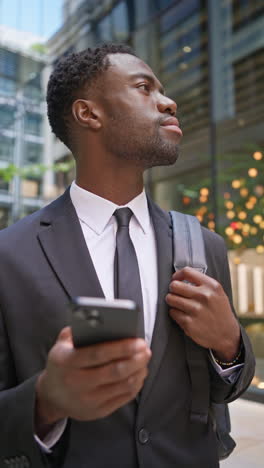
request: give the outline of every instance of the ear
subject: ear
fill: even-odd
[[[83,127],[88,127],[94,130],[97,130],[101,128],[100,112],[98,107],[93,101],[81,99],[79,99],[73,102],[72,109],[72,114],[74,119],[77,123]]]

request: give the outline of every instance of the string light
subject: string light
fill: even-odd
[[[241,187],[241,183],[240,180],[236,180],[238,179],[232,181],[232,187],[235,189],[237,189]]]
[[[224,198],[226,199],[230,199],[231,195],[229,192],[224,192]]]
[[[245,225],[244,223],[242,230],[244,231],[242,232],[248,233],[250,230],[250,225],[246,223]]]
[[[254,151],[253,158],[256,160],[261,160],[263,156],[263,154],[261,152],[257,151],[255,153]]]
[[[247,217],[247,213],[244,211],[242,211],[238,213],[238,218],[242,220],[246,219]]]
[[[225,204],[226,208],[231,209],[234,207],[234,203],[232,201],[229,201],[225,202]]]
[[[264,253],[264,246],[262,245],[258,245],[256,248],[256,252],[259,253]]]
[[[258,231],[258,229],[257,228],[253,226],[253,227],[250,228],[250,232],[252,235],[256,235]]]
[[[232,227],[228,227],[225,229],[225,233],[229,236],[230,236],[234,234],[234,229]]]
[[[245,205],[248,210],[250,210],[254,208],[254,204],[250,202],[247,202]]]
[[[199,212],[200,210],[201,214],[205,214],[208,210],[208,208],[207,207],[203,205],[200,209]]]
[[[233,211],[227,211],[226,216],[228,217],[226,218],[233,219],[235,216],[235,212]]]
[[[264,389],[264,382],[261,382],[256,386],[260,389]]]
[[[203,188],[201,188],[200,191],[200,195],[203,196],[208,197],[209,193],[209,189],[205,187]]]
[[[262,185],[257,185],[254,189],[254,193],[255,191],[256,195],[261,196],[264,194],[264,187]]]
[[[248,189],[246,188],[241,188],[240,190],[240,194],[242,197],[246,197],[248,194]]]
[[[240,244],[241,243],[243,239],[241,235],[237,234],[235,234],[233,238],[233,242],[236,244]]]
[[[215,222],[214,221],[210,221],[208,222],[208,226],[210,229],[214,229],[215,227]]]
[[[182,201],[184,205],[188,205],[191,201],[190,197],[186,196],[184,196],[182,200]]]
[[[248,175],[251,177],[256,177],[258,174],[258,170],[255,168],[250,168],[248,171]]]
[[[256,215],[253,217],[253,221],[257,224],[259,224],[262,220],[262,216],[260,215]]]

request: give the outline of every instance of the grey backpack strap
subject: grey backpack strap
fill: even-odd
[[[201,227],[197,218],[174,211],[170,211],[170,215],[172,220],[173,234],[174,266],[176,272],[186,266],[189,266],[205,273],[207,269],[203,237]],[[204,354],[208,351],[199,346],[190,338],[184,334],[186,355],[190,376],[192,388],[192,398],[191,413],[190,417],[192,422],[196,422],[207,423],[208,415],[209,388],[205,389],[201,384],[204,374],[206,379],[207,370],[205,368],[206,359]],[[210,408],[211,418],[214,424],[217,440],[219,460],[227,458],[234,449],[236,444],[230,435],[230,421],[228,407],[226,404],[215,404],[211,403]]]
[[[172,221],[173,229],[174,264],[175,272],[186,266],[190,266],[204,273],[206,272],[207,266],[205,256],[204,243],[200,224],[197,218],[193,216],[184,214],[174,211],[170,211]]]
[[[173,232],[174,270],[177,271],[187,266],[194,268],[205,274],[207,268],[203,238],[200,224],[197,218],[174,211],[170,211],[170,215],[172,220]],[[190,418],[192,422],[198,422],[207,423],[208,415],[209,390],[205,389],[201,383],[202,376],[207,374],[207,368],[205,356],[206,350],[197,345],[193,340],[184,334],[185,346],[187,360],[192,388],[192,401]]]

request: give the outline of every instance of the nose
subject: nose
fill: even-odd
[[[176,102],[168,97],[161,94],[160,94],[158,103],[157,107],[158,107],[159,112],[163,113],[167,113],[171,115],[172,116],[176,116],[177,106]]]

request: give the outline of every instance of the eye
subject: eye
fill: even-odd
[[[148,92],[149,90],[150,92],[150,85],[147,83],[140,83],[142,84],[138,85],[138,88],[143,89]]]

